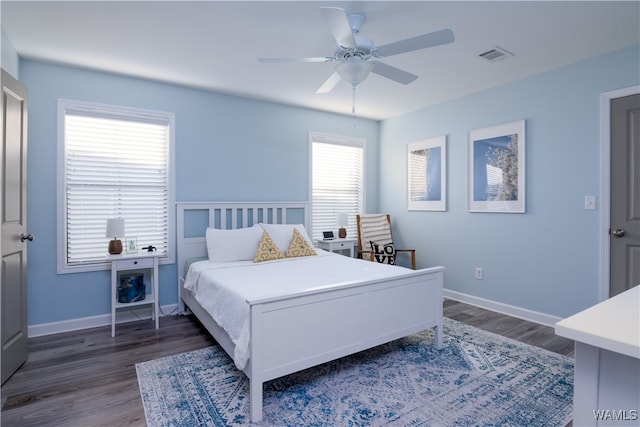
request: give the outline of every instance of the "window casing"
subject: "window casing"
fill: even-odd
[[[125,218],[125,236],[113,236],[122,239],[125,253],[124,238],[136,238],[139,247],[154,245],[160,255],[160,263],[174,263],[174,176],[173,167],[174,115],[170,113],[67,100],[58,100],[58,273],[67,273],[98,270],[110,268],[105,259],[109,239],[105,235],[107,218]]]
[[[346,213],[348,218],[347,236],[353,238],[357,237],[356,214],[363,213],[365,188],[364,171],[365,143],[363,139],[324,134],[311,132],[309,138],[310,142],[311,164],[312,225],[311,229],[312,239],[322,239],[322,231],[337,230],[337,213]]]

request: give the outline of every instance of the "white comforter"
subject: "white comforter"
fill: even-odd
[[[234,360],[237,369],[244,369],[250,354],[250,303],[264,299],[305,292],[317,289],[330,288],[357,282],[410,274],[412,270],[401,267],[364,261],[316,249],[317,256],[294,258],[258,263],[247,261],[220,263],[205,261],[193,263],[188,270],[184,287],[191,292],[199,303],[227,333],[235,345]]]

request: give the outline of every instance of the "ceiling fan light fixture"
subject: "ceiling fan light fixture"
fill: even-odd
[[[336,66],[336,71],[342,79],[353,86],[355,86],[364,81],[373,68],[373,64],[357,56],[353,56],[346,61]]]

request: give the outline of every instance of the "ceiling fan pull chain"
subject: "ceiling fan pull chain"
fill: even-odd
[[[353,126],[355,127],[357,126],[356,107],[355,108],[356,100],[356,92],[357,82],[352,83],[352,108]]]
[[[355,107],[356,93],[356,84],[353,84],[352,87],[352,113],[355,117],[356,111]]]

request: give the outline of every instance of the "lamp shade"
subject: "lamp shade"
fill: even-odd
[[[346,61],[340,64],[336,67],[336,71],[341,77],[345,81],[354,86],[360,83],[366,78],[373,68],[373,64],[357,56],[353,56]]]
[[[346,227],[348,224],[348,217],[346,213],[338,213],[337,216],[337,224],[339,228]]]
[[[125,237],[125,222],[123,218],[108,218],[106,228],[106,233],[105,237],[115,239],[119,237]]]

